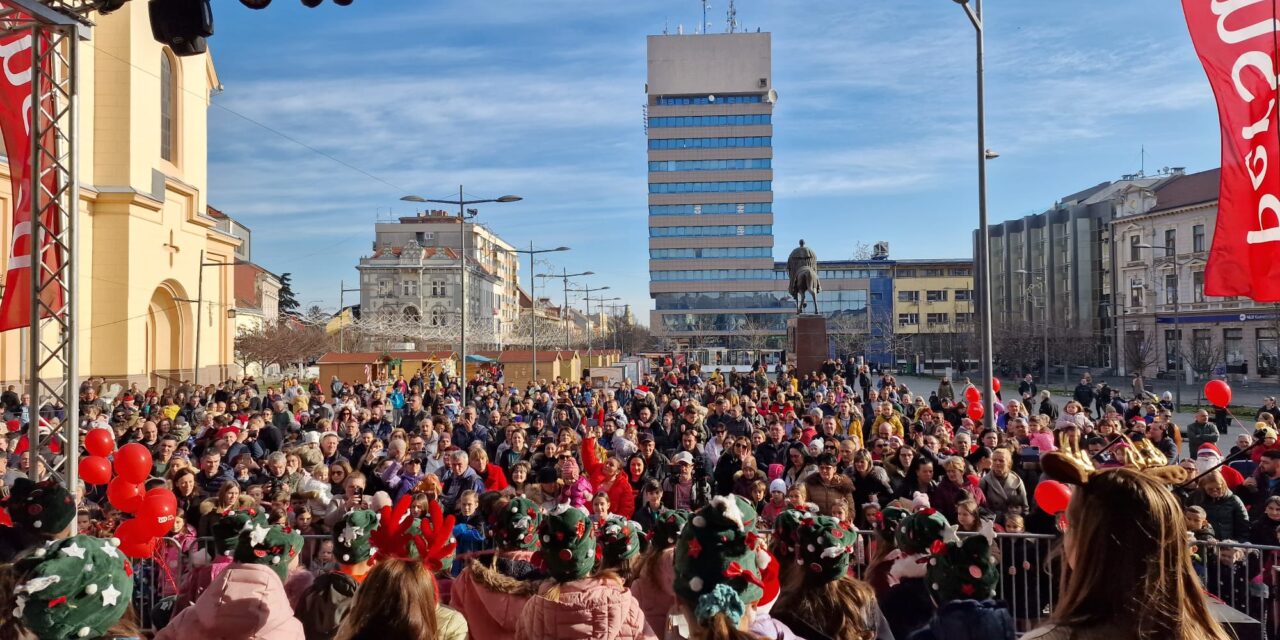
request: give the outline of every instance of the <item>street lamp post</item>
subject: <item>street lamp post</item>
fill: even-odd
[[[993,353],[993,336],[991,304],[989,258],[990,254],[988,226],[985,161],[996,158],[997,154],[987,149],[985,145],[984,37],[982,0],[973,0],[972,8],[967,0],[952,0],[962,7],[976,32],[976,63],[977,141],[979,208],[978,251],[980,257],[979,284],[979,305],[981,313],[981,333],[980,337],[983,399],[983,422],[986,429],[994,428]]]
[[[536,255],[544,253],[561,252],[570,250],[570,247],[562,246],[551,249],[535,249],[531,240],[529,249],[512,249],[511,252],[529,255],[530,272],[530,287],[529,291],[530,303],[530,341],[532,361],[532,368],[531,375],[536,386],[538,377],[536,373],[537,359],[536,327],[537,323],[536,308],[537,301],[534,292],[534,261]]]
[[[580,273],[568,274],[566,270],[562,268],[562,274],[539,274],[535,277],[544,278],[561,278],[563,283],[563,305],[561,314],[564,325],[565,339],[564,345],[566,350],[571,349],[570,334],[570,324],[568,314],[568,284],[569,278],[578,277],[582,277],[594,275],[593,271],[585,271]]]
[[[201,329],[204,323],[200,320],[203,304],[203,272],[205,268],[219,266],[233,266],[244,262],[234,258],[229,262],[216,261],[212,262],[205,262],[205,253],[202,249],[199,258],[199,263],[197,293],[197,299],[176,298],[175,301],[196,304],[195,319],[196,323],[194,341],[195,339],[192,384],[199,388],[199,378],[201,342]]]
[[[466,348],[467,304],[468,293],[466,287],[467,257],[467,238],[469,233],[466,227],[466,205],[497,202],[504,203],[520,201],[522,197],[513,195],[505,195],[495,199],[480,199],[468,200],[464,199],[463,186],[459,185],[457,200],[424,198],[414,195],[402,196],[402,202],[455,204],[459,207],[458,216],[461,237],[460,244],[460,287],[461,301],[460,308],[461,314],[459,347],[460,375],[462,382],[460,386],[461,405],[464,409],[467,405]]]
[[[1175,372],[1175,401],[1174,412],[1180,411],[1181,401],[1182,381],[1184,364],[1181,352],[1182,341],[1183,337],[1180,316],[1180,309],[1181,267],[1186,265],[1177,260],[1174,246],[1159,246],[1147,244],[1140,244],[1136,247],[1143,249],[1161,249],[1165,250],[1165,256],[1170,257],[1174,267],[1175,283],[1173,290],[1173,318],[1175,341],[1175,348],[1174,359],[1179,370]],[[1153,320],[1155,314],[1153,309]]]
[[[618,301],[622,299],[621,297],[599,298],[591,298],[589,295],[585,297],[586,303],[588,322],[588,350],[590,351],[592,347],[590,342],[591,328],[590,306],[590,302],[594,301],[598,303],[598,309],[603,313],[604,302]],[[606,289],[609,287],[603,287]]]
[[[595,288],[586,287],[572,291],[583,294],[586,299],[587,331],[587,348],[589,352],[592,347],[592,334],[590,312],[590,294],[596,292],[610,289],[608,285]]]

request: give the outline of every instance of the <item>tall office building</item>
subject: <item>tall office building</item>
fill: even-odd
[[[647,121],[649,210],[650,293],[655,302],[650,324],[655,334],[671,337],[695,337],[712,342],[743,332],[774,335],[784,333],[786,312],[794,309],[786,291],[786,274],[776,271],[773,254],[772,115],[775,97],[771,77],[771,38],[769,33],[728,33],[716,34],[649,36],[648,43]]]

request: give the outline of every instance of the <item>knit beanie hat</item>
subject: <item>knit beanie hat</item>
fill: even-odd
[[[666,549],[675,545],[679,538],[682,530],[688,520],[689,514],[684,511],[664,509],[657,514],[652,528],[646,535],[653,546],[660,549]]]
[[[242,532],[253,522],[265,525],[267,521],[266,514],[255,509],[232,510],[215,521],[210,528],[215,556],[232,555]]]
[[[37,547],[31,555],[19,561],[15,567],[18,582],[13,616],[22,620],[24,626],[38,638],[53,640],[101,636],[124,615],[133,595],[134,584],[132,564],[117,548],[118,540],[79,535]]]
[[[780,477],[771,481],[768,488],[770,493],[775,492],[780,492],[785,494],[787,489],[785,482]]]
[[[771,542],[772,551],[775,557],[787,561],[795,557],[798,540],[797,535],[802,517],[806,517],[806,513],[792,508],[788,508],[778,514],[774,521],[774,527]]]
[[[524,497],[515,497],[508,501],[505,506],[494,514],[490,532],[496,545],[500,548],[529,551],[537,550],[539,545],[538,530],[541,519],[541,511],[537,504]]]
[[[952,539],[941,545],[932,555],[926,569],[926,582],[933,597],[939,605],[949,601],[966,599],[985,600],[994,597],[1000,574],[990,552],[991,541],[984,534],[966,538],[963,542]]]
[[[303,536],[290,528],[279,525],[268,525],[263,521],[251,521],[240,535],[233,553],[233,560],[238,563],[263,565],[273,569],[283,584],[287,578],[288,569],[291,559],[297,556],[303,545]]]
[[[759,547],[759,537],[744,525],[746,520],[737,500],[719,495],[694,515],[682,532],[674,553],[675,593],[679,599],[694,606],[694,612],[699,621],[705,623],[715,615],[724,613],[735,627],[748,606],[757,603],[765,592],[760,570],[770,562],[768,553]]]
[[[929,505],[927,497],[923,494],[917,493],[916,498],[917,510],[902,520],[897,530],[896,539],[898,548],[908,555],[920,554],[929,551],[935,542],[941,541],[943,532],[948,526],[947,520]]]
[[[55,481],[49,480],[34,482],[26,478],[17,478],[8,497],[3,504],[9,515],[14,527],[25,531],[52,536],[65,530],[77,513],[74,498],[65,488]]]
[[[640,553],[640,540],[639,536],[643,531],[642,527],[637,523],[617,515],[611,515],[599,525],[597,532],[598,557],[607,565],[614,565],[633,558]]]
[[[895,540],[897,531],[901,523],[910,513],[906,510],[899,507],[892,506],[883,509],[876,514],[873,526],[874,530],[881,539],[886,541]]]
[[[857,533],[846,523],[830,516],[810,515],[801,520],[798,532],[797,562],[803,567],[810,582],[831,582],[847,574],[851,558],[856,550]]]
[[[568,582],[582,578],[589,574],[595,563],[595,537],[594,528],[585,511],[565,503],[556,507],[542,518],[539,528],[541,548],[537,556],[553,579],[559,582]]]
[[[338,562],[345,565],[355,565],[370,559],[374,550],[371,543],[371,534],[377,528],[379,517],[374,511],[361,509],[346,513],[333,531],[334,554]]]

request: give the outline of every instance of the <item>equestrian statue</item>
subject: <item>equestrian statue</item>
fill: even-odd
[[[813,313],[818,314],[818,306],[817,295],[821,290],[817,269],[817,259],[815,253],[805,246],[804,240],[799,240],[799,246],[792,251],[787,262],[787,270],[790,282],[789,287],[789,293],[797,302],[797,315],[805,314],[805,293],[809,294],[813,301]]]

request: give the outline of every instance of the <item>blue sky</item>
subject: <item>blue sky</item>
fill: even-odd
[[[537,270],[592,270],[591,286],[610,285],[647,322],[646,162],[643,123],[646,35],[696,27],[702,12],[696,0],[648,0],[644,2],[393,0],[357,0],[349,7],[304,8],[297,0],[277,0],[265,11],[250,11],[232,0],[218,0],[212,49],[225,91],[215,98],[210,120],[210,202],[255,229],[254,261],[276,272],[292,272],[300,301],[337,307],[339,280],[355,283],[357,259],[369,250],[377,217],[412,213],[402,194],[447,197],[462,183],[470,197],[522,194],[524,202],[482,207],[482,220],[514,244],[574,247]],[[822,0],[739,0],[736,10],[743,28],[773,33],[773,82],[780,95],[774,117],[775,259],[803,237],[822,259],[849,258],[858,243],[888,240],[895,258],[968,257],[976,219],[973,31],[960,8],[948,0],[918,0],[877,3]],[[1179,3],[1163,0],[987,1],[988,146],[1002,155],[989,165],[990,216],[994,222],[1042,210],[1059,197],[1139,169],[1144,145],[1148,173],[1168,165],[1203,170],[1218,165],[1218,130],[1212,95],[1189,42]],[[723,31],[727,0],[712,0],[712,31]]]

